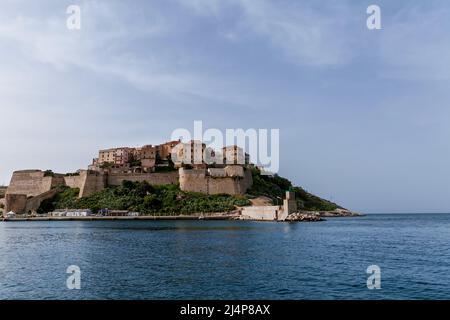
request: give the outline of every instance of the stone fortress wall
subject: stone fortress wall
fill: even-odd
[[[231,165],[224,168],[196,169],[189,169],[179,168],[179,181],[181,190],[191,192],[200,192],[208,194],[228,194],[233,195],[244,194],[253,184],[251,171],[237,165]]]
[[[45,172],[38,170],[24,170],[14,172],[10,183],[7,189],[6,194],[24,194],[30,197],[36,196],[50,190],[55,187],[59,184],[64,184],[64,179],[62,175],[49,176],[45,176]]]
[[[116,186],[121,185],[123,181],[128,180],[126,181],[141,182],[146,181],[150,184],[155,185],[160,185],[179,184],[179,175],[177,171],[172,172],[160,173],[112,173],[108,174],[107,184],[111,186]]]
[[[24,170],[14,172],[10,184],[6,190],[5,199],[5,211],[7,212],[12,211],[20,213],[34,210],[38,208],[43,200],[53,197],[56,193],[58,189],[57,186],[65,185],[64,176],[59,174],[47,175],[43,171],[37,170]]]
[[[80,189],[79,197],[86,197],[102,190],[109,186],[119,186],[124,180],[136,182],[146,181],[153,185],[179,184],[182,191],[199,192],[209,194],[244,194],[252,184],[252,176],[250,171],[238,166],[233,165],[220,169],[195,169],[189,170],[181,168],[177,171],[162,173],[133,173],[105,172],[86,170],[80,170],[78,175],[68,176],[60,174],[54,174],[46,176],[45,172],[38,170],[27,170],[14,172],[6,192],[6,205],[5,212],[26,213],[36,211],[43,200],[53,197],[58,191],[58,187],[63,186]]]

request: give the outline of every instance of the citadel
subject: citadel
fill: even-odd
[[[121,185],[123,181],[130,181],[137,182],[146,181],[153,185],[179,184],[181,191],[196,192],[208,194],[228,194],[232,195],[243,194],[253,185],[250,158],[240,147],[235,145],[222,148],[219,152],[206,147],[201,141],[192,140],[186,143],[179,140],[164,143],[160,145],[146,145],[138,148],[124,147],[100,150],[98,154],[98,158],[94,158],[87,169],[81,169],[74,173],[59,174],[51,171],[33,170],[14,171],[9,185],[4,192],[3,204],[6,212],[11,211],[20,214],[35,212],[43,201],[51,198],[60,191],[61,186],[79,189],[79,197],[87,197],[108,187]]]

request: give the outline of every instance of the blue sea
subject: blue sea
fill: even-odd
[[[308,223],[288,223],[225,221],[112,221],[72,222],[0,222],[0,299],[316,299],[450,299],[450,214],[383,214],[352,218],[330,218],[326,222]],[[381,289],[368,290],[366,268],[371,265],[379,265]],[[69,290],[65,282],[71,274],[65,273],[71,264],[80,268],[80,289]]]

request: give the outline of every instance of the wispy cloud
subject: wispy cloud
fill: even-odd
[[[448,31],[450,27],[450,7],[445,5],[441,0],[422,3],[416,3],[406,6],[393,15],[385,23],[385,30],[381,33],[380,41],[373,46],[379,51],[380,57],[385,64],[381,72],[384,77],[410,80],[450,80],[450,35]]]
[[[350,24],[356,19],[349,14],[346,2],[339,5],[327,2],[329,10],[325,11],[313,6],[309,1],[304,2],[290,1],[271,1],[265,0],[255,1],[235,0],[229,1],[205,0],[181,1],[196,10],[199,14],[217,17],[227,14],[237,16],[233,25],[227,25],[223,34],[231,40],[250,38],[257,36],[267,40],[272,47],[274,51],[279,51],[286,58],[297,65],[330,66],[348,63],[354,55],[350,45],[352,40],[348,33]]]

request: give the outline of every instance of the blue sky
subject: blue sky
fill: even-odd
[[[450,4],[446,1],[358,1],[334,0],[294,1],[242,0],[88,1],[62,0],[18,1],[3,0],[0,6],[0,111],[3,133],[0,143],[0,183],[8,183],[13,170],[30,168],[53,169],[61,173],[85,168],[100,148],[127,145],[155,144],[167,140],[175,128],[192,128],[194,120],[202,120],[206,128],[279,128],[281,145],[280,173],[310,191],[352,209],[367,212],[450,212],[450,89]],[[66,28],[66,7],[72,4],[80,5],[82,12],[82,30],[73,32]],[[382,15],[382,30],[368,30],[366,8],[372,4],[380,5]]]

